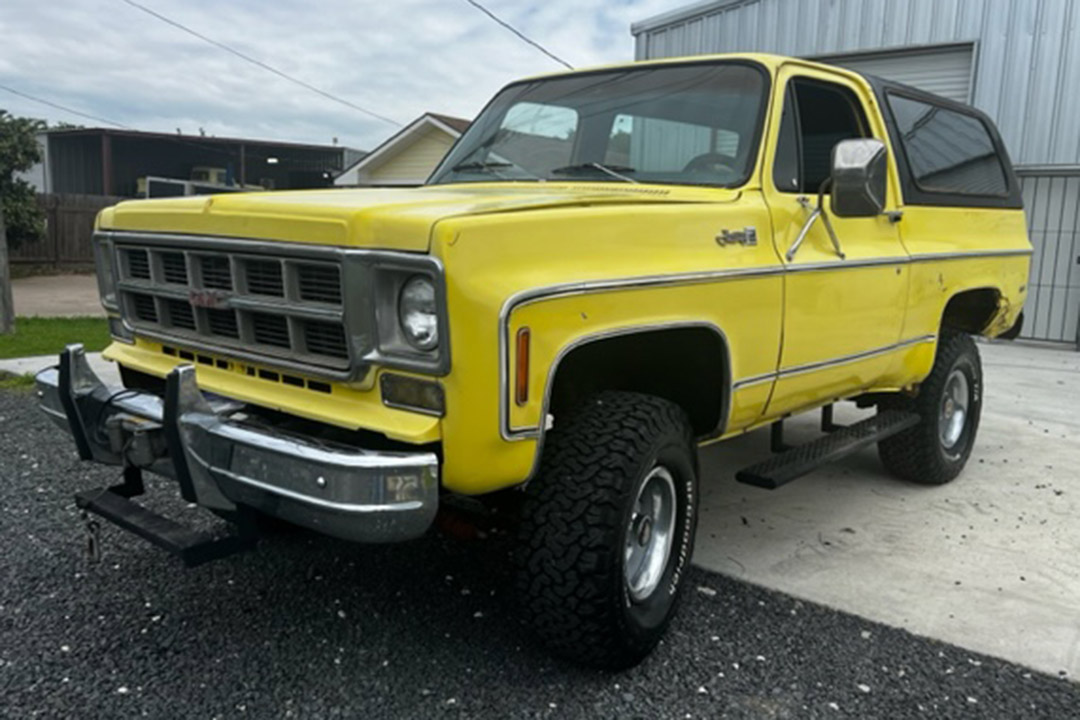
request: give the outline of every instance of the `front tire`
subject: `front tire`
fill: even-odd
[[[679,406],[660,398],[632,393],[608,392],[594,396],[547,434],[539,475],[527,487],[521,527],[518,587],[524,611],[539,638],[553,653],[581,664],[612,669],[634,666],[649,654],[663,635],[677,608],[693,546],[698,501],[696,452],[690,422]]]
[[[921,484],[942,485],[955,479],[963,469],[972,451],[981,415],[983,378],[978,348],[969,335],[946,331],[940,338],[935,363],[930,374],[920,387],[917,396],[896,395],[883,400],[879,407],[883,410],[900,410],[917,413],[922,418],[919,424],[879,443],[879,455],[886,468],[900,478]]]

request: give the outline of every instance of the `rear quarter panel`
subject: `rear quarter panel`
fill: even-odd
[[[983,333],[992,337],[1007,330],[1015,323],[1026,298],[1031,247],[1027,234],[1023,209],[1009,209],[920,206],[906,206],[901,223],[901,237],[912,258],[910,299],[904,335],[939,332],[942,316],[948,301],[957,294],[966,290],[989,288],[999,290],[1001,297],[998,314]]]

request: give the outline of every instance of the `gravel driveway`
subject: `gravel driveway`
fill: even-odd
[[[113,481],[114,472],[77,463],[71,443],[39,414],[28,393],[0,391],[0,717],[304,718],[364,717],[741,718],[886,718],[927,717],[1074,718],[1080,716],[1080,686],[703,571],[692,572],[688,596],[666,642],[642,666],[621,674],[596,673],[554,662],[531,644],[515,616],[507,565],[510,543],[502,537],[462,542],[433,535],[410,544],[367,548],[299,532],[270,537],[256,552],[188,571],[157,549],[110,527],[104,530],[104,562],[87,565],[73,491]],[[164,482],[150,480],[151,506],[198,524],[203,511],[186,507]]]

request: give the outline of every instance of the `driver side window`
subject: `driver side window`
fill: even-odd
[[[850,90],[840,85],[803,78],[790,80],[785,96],[773,172],[774,183],[781,192],[815,194],[831,173],[831,157],[833,147],[842,140],[870,137],[868,122],[860,103]]]
[[[691,161],[701,156],[717,154],[735,159],[738,153],[740,138],[738,133],[724,129],[676,121],[663,118],[617,114],[612,123],[603,163],[608,166],[631,167],[639,171],[658,173],[682,173]]]

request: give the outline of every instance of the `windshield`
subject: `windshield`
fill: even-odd
[[[430,178],[429,184],[499,181],[577,180],[735,186],[745,182],[753,167],[768,77],[758,67],[742,63],[723,62],[648,66],[543,79],[516,84],[504,89],[484,110]]]

